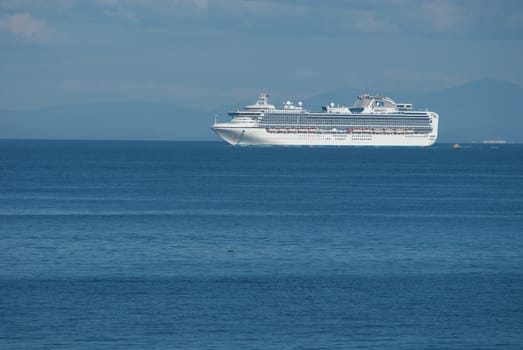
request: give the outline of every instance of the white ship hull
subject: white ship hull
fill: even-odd
[[[320,133],[303,131],[303,132],[286,131],[280,132],[270,132],[264,128],[248,126],[244,127],[233,127],[217,124],[215,124],[212,129],[224,140],[232,145],[246,146],[253,145],[282,145],[305,146],[429,146],[435,143],[437,136],[437,132],[429,134],[385,134],[363,133],[325,132]]]

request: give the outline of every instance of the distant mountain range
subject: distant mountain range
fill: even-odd
[[[173,104],[157,103],[98,103],[78,105],[66,105],[27,111],[0,110],[0,138],[74,139],[179,140],[219,140],[210,129],[215,114],[220,114],[220,120],[228,119],[225,111],[254,102],[257,96],[253,96],[253,100],[240,102],[209,111],[191,110]],[[384,92],[380,94],[392,97],[395,101],[413,103],[416,108],[427,108],[438,113],[440,117],[440,129],[438,142],[474,142],[486,140],[506,140],[510,142],[523,142],[523,113],[519,103],[523,98],[523,88],[508,82],[491,79],[485,79],[442,90],[426,93],[399,94],[392,92]],[[309,110],[318,110],[320,106],[332,102],[351,106],[357,95],[366,92],[348,88],[328,92],[302,100]]]

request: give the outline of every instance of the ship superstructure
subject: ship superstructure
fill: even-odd
[[[304,108],[302,102],[295,104],[287,100],[280,109],[268,103],[268,94],[262,93],[256,103],[228,113],[233,118],[228,122],[215,122],[212,128],[221,138],[233,145],[327,145],[398,146],[430,146],[436,141],[438,130],[438,114],[430,111],[414,110],[410,103],[396,103],[389,97],[365,94],[359,96],[352,107],[339,106],[333,103],[323,106],[320,111],[310,112]]]

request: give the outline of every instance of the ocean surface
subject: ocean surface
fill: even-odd
[[[297,148],[293,147],[237,148],[218,142],[114,142],[1,140],[0,145],[0,349],[523,349],[523,145],[467,145],[455,150],[447,143],[427,148]]]

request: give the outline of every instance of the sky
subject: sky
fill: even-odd
[[[304,98],[339,88],[356,88],[361,90],[411,92],[432,91],[486,78],[501,79],[523,86],[523,1],[439,0],[408,0],[366,1],[338,0],[20,0],[0,0],[0,109],[31,109],[56,105],[101,102],[139,101],[172,103],[189,108],[208,110],[226,104],[255,99],[261,90],[285,98]]]

